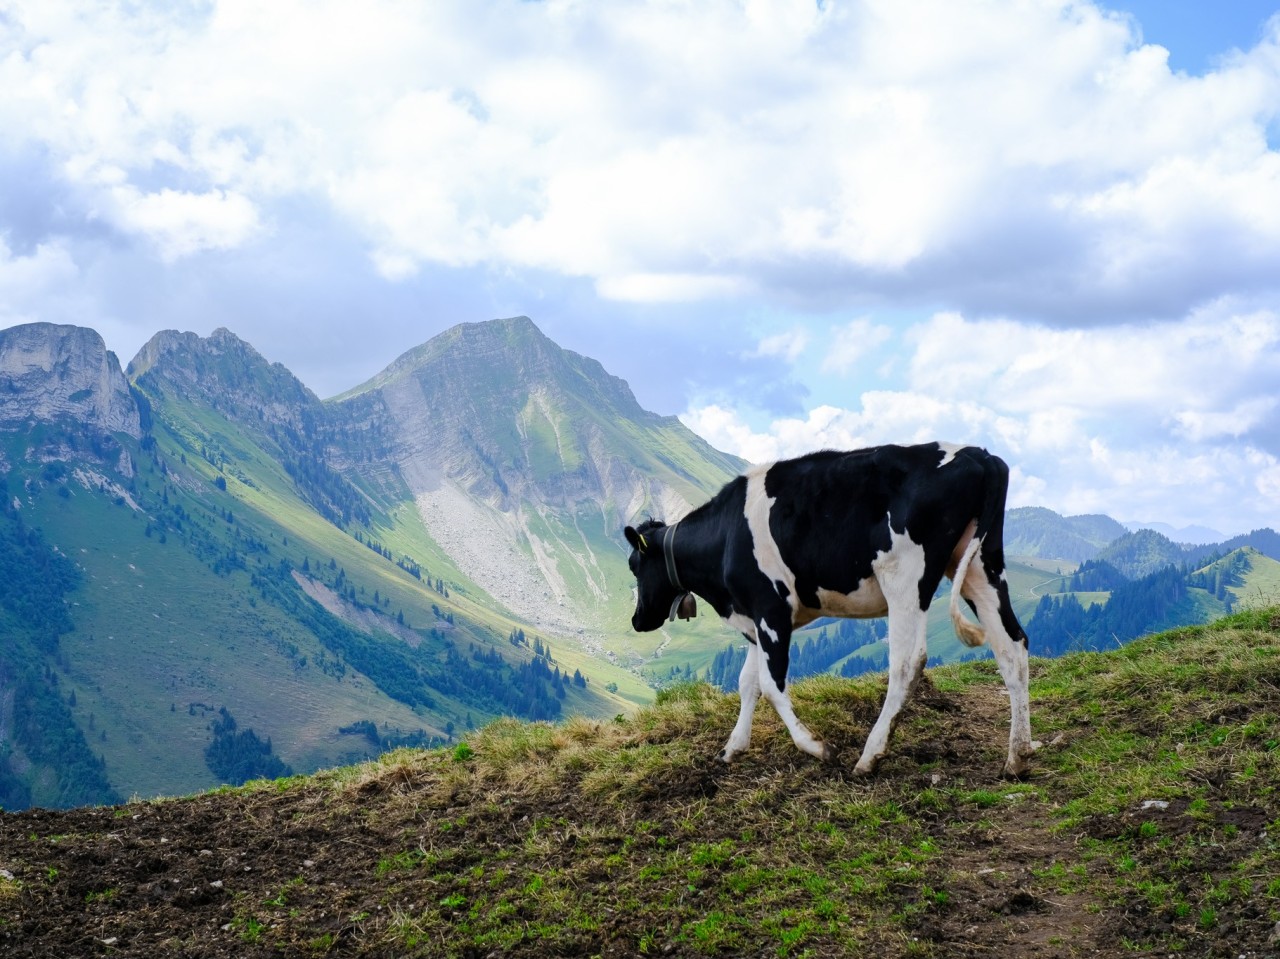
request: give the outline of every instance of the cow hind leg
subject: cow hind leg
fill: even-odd
[[[832,761],[835,757],[835,750],[814,736],[795,714],[785,682],[789,628],[785,640],[762,620],[757,631],[762,653],[759,658],[758,682],[762,693],[773,707],[786,726],[798,748],[822,761]]]
[[[749,643],[746,660],[739,676],[738,688],[741,701],[740,713],[736,724],[725,746],[721,751],[718,757],[720,761],[727,763],[749,746],[751,737],[753,716],[761,691],[760,682],[761,656],[758,644],[748,636]]]
[[[890,604],[888,631],[889,655],[888,690],[879,716],[865,742],[862,754],[855,767],[857,773],[870,774],[888,750],[888,742],[902,708],[909,699],[923,672],[927,652],[926,638],[927,612],[909,600],[897,606]]]
[[[1030,759],[1037,745],[1031,741],[1029,695],[1028,650],[1025,642],[1010,635],[1002,613],[1002,605],[1008,603],[1007,592],[1003,595],[978,564],[973,564],[964,580],[963,593],[975,609],[995,658],[1010,699],[1010,734],[1004,775],[1019,779],[1027,773]],[[1005,609],[1008,621],[1017,625],[1011,609]]]

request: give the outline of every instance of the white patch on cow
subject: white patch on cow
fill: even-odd
[[[944,457],[938,465],[938,468],[942,468],[952,462],[958,452],[967,447],[963,444],[957,444],[946,442],[938,442],[937,444],[944,453]]]
[[[787,601],[794,613],[800,605],[796,594],[794,574],[782,559],[780,551],[770,532],[769,515],[775,500],[767,495],[765,478],[772,465],[767,465],[751,469],[746,474],[747,486],[745,500],[744,515],[753,539],[753,554],[761,571],[768,577],[771,583],[782,582],[788,590]]]
[[[926,657],[926,639],[927,613],[920,608],[919,584],[925,573],[926,559],[924,547],[913,541],[907,533],[893,531],[890,517],[890,549],[878,554],[872,565],[888,605],[889,680],[887,694],[879,716],[867,738],[862,754],[855,768],[862,773],[870,773],[887,750],[887,743],[900,711],[910,695],[923,670]]]
[[[801,750],[822,760],[828,759],[828,750],[824,743],[815,737],[807,727],[796,716],[788,692],[778,687],[769,668],[768,657],[761,652],[758,656],[758,679],[760,690],[773,707],[786,726],[796,744]],[[767,635],[776,643],[779,639],[774,631],[762,619],[758,625],[758,630]]]

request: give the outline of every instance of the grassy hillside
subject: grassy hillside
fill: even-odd
[[[851,767],[883,695],[883,678],[810,680],[794,687],[798,713],[844,751],[826,767],[796,752],[774,714],[761,707],[751,750],[731,768],[709,763],[733,724],[737,700],[702,685],[680,687],[630,718],[549,725],[500,720],[449,750],[393,752],[375,763],[186,798],[99,809],[0,815],[0,927],[21,954],[261,956],[872,955],[885,957],[1267,955],[1280,910],[1280,797],[1280,609],[1272,608],[1135,642],[1118,651],[1033,661],[1033,727],[1043,745],[1027,782],[998,779],[1008,709],[990,662],[938,668],[904,717],[883,768],[870,780],[853,777]]]
[[[172,396],[157,406],[153,433],[142,446],[121,436],[132,464],[128,470],[89,460],[26,466],[18,448],[9,459],[19,464],[9,479],[24,521],[75,563],[81,575],[67,606],[73,627],[60,641],[58,653],[40,665],[73,701],[70,716],[120,794],[146,796],[212,787],[220,781],[203,756],[218,710],[228,708],[242,730],[251,729],[294,769],[308,771],[358,760],[380,751],[366,731],[373,726],[384,739],[415,735],[445,739],[509,711],[474,687],[434,688],[417,700],[396,694],[393,683],[416,679],[416,669],[448,676],[447,657],[476,647],[516,670],[532,661],[531,651],[506,642],[518,623],[493,608],[429,537],[411,503],[372,498],[369,525],[342,530],[313,510],[265,437],[206,407]],[[569,676],[579,669],[592,684],[565,690],[564,714],[612,715],[641,696],[635,675],[557,643],[554,666]],[[284,570],[307,570],[307,579],[343,593],[345,600],[326,613],[310,602]],[[631,687],[629,700],[605,690],[610,682]],[[484,665],[495,677],[504,667]]]

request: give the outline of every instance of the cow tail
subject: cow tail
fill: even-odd
[[[968,646],[979,646],[985,641],[985,631],[964,617],[959,609],[960,589],[973,557],[980,553],[985,576],[999,597],[999,614],[1006,631],[1012,640],[1026,643],[1026,636],[1013,612],[1004,578],[1005,567],[1003,534],[1009,475],[1008,465],[997,456],[980,451],[984,473],[984,496],[974,535],[959,564],[953,581],[950,611],[957,637]]]
[[[981,646],[985,641],[985,632],[982,627],[969,620],[963,613],[960,607],[960,591],[971,562],[981,546],[981,537],[975,534],[968,544],[958,565],[952,584],[950,603],[950,615],[956,635],[966,646],[973,647]]]

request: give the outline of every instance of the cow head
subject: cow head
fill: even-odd
[[[629,558],[629,566],[637,582],[637,606],[632,618],[632,626],[638,633],[656,630],[669,618],[674,618],[677,614],[683,619],[691,618],[696,612],[696,604],[691,593],[677,588],[670,580],[663,553],[667,527],[662,521],[648,519],[637,528],[625,527],[624,534],[632,548]]]

